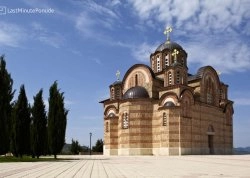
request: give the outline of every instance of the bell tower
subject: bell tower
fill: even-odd
[[[164,81],[164,85],[165,87],[175,85],[187,85],[187,73],[188,69],[187,64],[187,54],[185,50],[178,44],[170,40],[170,33],[172,32],[172,28],[170,27],[164,31],[164,33],[167,37],[166,41],[159,46],[158,47],[155,51],[155,52],[150,55],[150,61],[152,70],[153,70],[157,77],[162,78]]]

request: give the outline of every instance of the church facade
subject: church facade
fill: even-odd
[[[110,98],[101,102],[104,106],[104,155],[178,155],[201,154],[232,154],[233,144],[233,102],[228,99],[228,86],[222,82],[214,68],[210,66],[201,67],[196,74],[192,74],[188,73],[187,60],[187,54],[183,47],[172,41],[168,37],[166,41],[158,46],[154,53],[150,54],[150,67],[143,64],[135,64],[128,70],[121,81],[119,79],[110,86]]]

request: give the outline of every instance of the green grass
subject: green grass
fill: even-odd
[[[0,163],[15,162],[37,162],[52,161],[62,161],[71,160],[69,159],[65,159],[59,158],[55,159],[52,157],[42,157],[38,159],[37,158],[33,158],[30,156],[23,156],[22,158],[11,156],[0,156]]]

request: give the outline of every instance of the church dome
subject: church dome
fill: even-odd
[[[164,105],[164,106],[168,107],[172,107],[176,105],[171,101],[167,101]]]
[[[124,99],[128,99],[143,98],[149,98],[149,95],[147,91],[144,87],[138,86],[134,87],[133,87],[129,89],[124,93],[123,98]]]
[[[158,46],[156,50],[154,51],[156,52],[160,52],[166,49],[171,50],[175,49],[179,50],[183,50],[183,48],[177,43],[171,41],[167,41]]]

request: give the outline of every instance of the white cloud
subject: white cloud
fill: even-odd
[[[93,1],[85,1],[81,3],[82,9],[82,11],[74,18],[75,20],[75,25],[76,29],[80,31],[83,36],[87,38],[93,38],[99,40],[105,40],[110,37],[108,37],[106,32],[115,30],[114,29],[114,25],[119,22],[119,16],[112,10],[110,6],[99,5]]]
[[[247,70],[250,69],[250,52],[249,50],[250,46],[239,41],[230,41],[230,39],[227,41],[223,40],[223,41],[218,40],[218,41],[214,40],[211,38],[205,38],[207,37],[201,38],[199,36],[200,41],[194,41],[188,42],[184,48],[188,54],[188,58],[187,60],[189,64],[195,63],[201,65],[199,66],[209,65],[213,66],[215,69],[221,71],[219,72],[228,73],[237,71],[238,72],[242,72]]]
[[[109,0],[107,3],[107,4],[112,6],[116,6],[121,4],[120,0]]]
[[[151,53],[153,53],[157,46],[155,45],[157,44],[152,45],[145,43],[142,44],[134,48],[130,48],[132,49],[132,54],[136,60],[137,59],[139,61],[146,63],[148,63],[150,59],[150,57],[149,59]]]
[[[31,35],[33,39],[39,40],[39,41],[43,43],[51,46],[56,48],[60,48],[64,43],[65,40],[63,36],[60,34],[59,33],[50,31],[41,24],[36,22],[32,22],[34,23],[31,23],[32,31]]]
[[[85,38],[86,37],[93,37],[95,36],[94,27],[96,26],[96,22],[90,18],[88,14],[84,12],[82,12],[76,19],[75,25],[77,30],[79,30]]]
[[[86,5],[90,8],[88,10],[92,11],[103,16],[107,16],[106,17],[118,19],[118,17],[116,13],[110,9],[104,6],[102,6],[98,4],[93,1],[87,1]]]
[[[0,22],[0,46],[6,46],[15,47],[19,47],[22,41],[25,39],[26,35],[25,31],[19,26],[11,23],[3,22],[4,21]]]
[[[229,0],[225,1],[217,0],[212,1],[208,0],[199,1],[199,0],[186,1],[178,0],[159,0],[155,1],[149,0],[129,0],[137,14],[143,23],[151,27],[158,28],[158,25],[152,25],[151,21],[157,21],[167,26],[171,25],[174,29],[174,33],[176,37],[187,39],[184,43],[180,43],[189,54],[188,59],[188,63],[195,63],[201,65],[211,65],[223,72],[245,71],[250,69],[250,44],[249,46],[250,24],[249,20],[250,18],[250,1],[244,0],[235,1],[233,0]],[[137,59],[143,58],[147,57],[143,53],[148,46],[153,46],[150,44],[145,43],[139,46],[139,51],[132,52]],[[153,49],[158,48],[155,45]]]
[[[240,106],[250,106],[250,98],[237,98],[233,99],[233,100],[235,104],[235,105]]]
[[[174,25],[185,30],[205,31],[210,30],[216,30],[223,31],[228,28],[237,27],[243,20],[247,20],[250,16],[249,10],[250,8],[250,2],[246,0],[238,0],[240,1],[229,0],[225,1],[217,0],[212,1],[208,0],[199,1],[197,0],[188,1],[178,0],[170,1],[172,0],[160,0],[156,1],[148,0],[128,0],[133,6],[140,18],[145,21],[151,20],[152,18],[158,21],[158,22],[162,22],[166,25]]]

